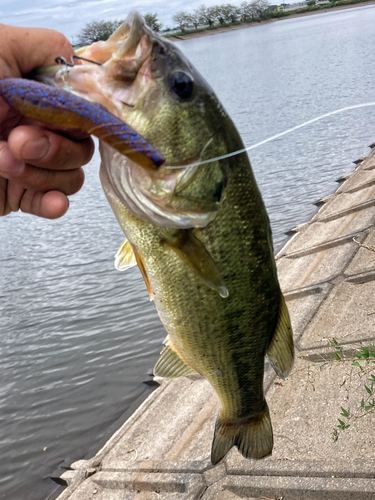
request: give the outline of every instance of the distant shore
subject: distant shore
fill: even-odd
[[[195,32],[184,35],[172,36],[168,37],[168,39],[174,42],[198,37],[214,35],[220,33],[253,27],[268,23],[277,22],[288,19],[307,16],[320,14],[328,12],[347,9],[361,7],[375,4],[375,0],[367,1],[353,4],[331,7],[326,10],[324,9],[308,11],[309,12],[298,13],[292,14],[288,16],[283,17],[264,20],[260,23],[256,22],[250,23],[245,23],[238,25],[224,27],[211,30],[207,30],[199,32]]]

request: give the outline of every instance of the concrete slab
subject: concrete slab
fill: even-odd
[[[343,190],[342,186],[338,191],[336,196],[332,199],[330,203],[323,206],[321,211],[319,214],[319,219],[324,220],[332,215],[336,214],[340,217],[343,217],[342,213],[345,213],[360,211],[366,208],[365,203],[368,202],[374,198],[375,186],[375,172],[374,170],[370,172],[372,173],[360,171],[354,178],[355,179],[362,174],[362,182],[355,186],[349,184],[348,189]]]
[[[233,448],[223,462],[213,468],[209,459],[217,408],[216,398],[210,386],[203,378],[196,376],[170,381],[158,379],[160,385],[92,459],[77,461],[60,477],[68,486],[58,500],[125,500],[183,499],[222,500],[251,499],[316,500],[375,499],[375,438],[373,434],[375,415],[371,413],[362,418],[361,401],[369,397],[364,387],[372,371],[371,359],[362,369],[352,364],[360,342],[369,343],[375,339],[375,254],[353,243],[353,236],[368,245],[375,245],[375,152],[359,161],[355,170],[340,186],[337,192],[319,203],[320,209],[310,222],[295,228],[295,234],[277,256],[278,272],[291,315],[295,336],[297,359],[291,376],[286,380],[277,379],[267,363],[264,385],[274,430],[275,442],[273,456],[261,461],[246,460]],[[351,408],[350,428],[340,431],[337,426],[343,411]],[[335,360],[328,340],[334,336],[340,343],[340,361]]]
[[[347,469],[352,468],[351,462],[361,460],[367,461],[374,456],[375,437],[372,430],[375,422],[375,416],[371,413],[365,418],[358,418],[351,422],[351,427],[342,433],[335,442],[334,432],[338,424],[338,419],[343,419],[341,407],[359,412],[362,398],[366,396],[362,378],[354,375],[360,369],[351,367],[352,359],[347,359],[343,362],[326,361],[323,357],[319,363],[299,358],[292,374],[287,381],[277,381],[267,394],[274,431],[275,443],[272,457],[263,461],[272,463],[276,460],[319,460],[323,461],[347,460]]]
[[[304,332],[299,343],[299,347],[303,349],[321,348],[326,346],[328,338],[334,337],[343,345],[351,343],[355,341],[370,342],[374,339],[375,327],[375,282],[372,280],[368,282],[360,283],[344,281],[337,285],[327,301],[323,304],[314,320]]]
[[[304,332],[305,329],[314,316],[317,310],[326,297],[327,297],[333,286],[327,282],[322,284],[315,285],[308,287],[302,287],[291,292],[285,294],[286,301],[289,311],[293,330],[295,333],[295,340],[298,340],[298,332]]]
[[[374,498],[375,492],[375,488],[374,481],[369,479],[360,479],[320,478],[298,477],[288,478],[280,477],[240,477],[228,477],[222,484],[223,489],[228,490],[233,493],[239,498],[250,498],[255,496],[262,499],[267,498],[271,500],[325,500],[328,498],[331,500],[369,500]]]
[[[79,484],[78,486],[70,496],[71,500],[81,500],[85,498],[105,500],[122,500],[126,499],[133,500],[150,500],[155,499],[176,500],[181,499],[198,500],[206,487],[201,475],[197,474],[177,474],[149,473],[133,473],[125,471],[119,472],[98,471],[98,472]]]
[[[147,411],[138,411],[136,421],[129,420],[122,430],[121,439],[114,443],[109,443],[100,455],[103,455],[102,466],[107,467],[113,460],[125,462],[130,467],[140,460],[151,460],[155,461],[164,460],[174,462],[178,460],[200,461],[209,460],[212,435],[218,404],[213,389],[203,377],[182,377],[174,381],[164,382],[163,391],[156,390],[152,405]]]
[[[320,246],[311,247],[297,255],[294,253],[283,258],[281,262],[278,262],[278,271],[281,276],[280,280],[280,284],[283,290],[289,293],[291,284],[293,289],[302,287],[311,286],[311,284],[319,284],[323,282],[328,282],[341,274],[350,261],[355,255],[358,250],[357,246],[353,241],[354,236],[359,242],[365,238],[359,233],[352,233],[336,242],[329,247],[328,242]]]
[[[375,216],[375,210],[374,203],[366,202],[370,205],[365,207],[363,213],[357,212],[348,214],[348,217],[337,217],[331,220],[316,220],[312,223],[305,225],[303,229],[298,232],[298,239],[294,237],[289,246],[279,253],[279,257],[287,257],[290,259],[297,259],[306,255],[317,253],[322,250],[340,246],[341,242],[371,227]]]
[[[359,460],[354,460],[349,462],[338,457],[334,460],[325,459],[323,460],[295,460],[289,459],[279,460],[269,458],[263,461],[245,460],[244,459],[238,460],[228,457],[226,461],[226,469],[228,475],[265,476],[278,476],[282,477],[293,476],[305,477],[352,478],[375,478],[375,465],[373,461]]]
[[[354,193],[369,188],[375,184],[375,178],[373,168],[369,169],[362,169],[354,175],[355,170],[342,185],[337,190],[336,194],[345,193]],[[375,162],[374,164],[373,164],[375,169]]]
[[[348,276],[354,275],[370,271],[375,271],[375,253],[365,248],[359,248],[355,256],[350,264],[346,270],[345,274]],[[364,244],[371,247],[371,246],[375,248],[375,232],[372,231],[365,234],[365,237],[362,242]]]

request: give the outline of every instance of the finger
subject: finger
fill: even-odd
[[[24,188],[16,182],[12,181],[13,180],[8,180],[6,190],[6,205],[7,211],[14,212],[18,211],[20,207],[20,203],[25,192],[25,188]]]
[[[28,126],[24,125],[15,128],[10,134],[8,138],[8,142],[9,148],[15,158],[31,164],[41,168],[63,170],[76,169],[88,163],[92,158],[94,151],[94,144],[91,138],[87,138],[83,140],[74,140],[42,127],[36,126]]]
[[[0,142],[0,175],[9,180],[13,181],[21,186],[25,189],[44,192],[55,190],[60,191],[66,195],[70,195],[75,193],[82,187],[84,180],[84,173],[82,168],[77,168],[73,170],[50,170],[37,167],[26,163],[14,158],[8,147],[6,142]]]
[[[49,170],[26,164],[24,166],[24,170],[11,180],[16,180],[20,185],[27,189],[44,192],[56,190],[68,195],[74,194],[80,190],[84,182],[84,173],[82,168],[67,171],[59,170]]]
[[[0,141],[0,175],[8,179],[22,173],[24,169],[24,162],[15,158],[9,149],[8,145],[6,141]]]
[[[4,77],[9,76],[19,76],[27,74],[37,67],[43,66],[54,65],[56,56],[62,56],[68,60],[73,53],[73,49],[68,39],[63,35],[57,31],[38,28],[23,28],[4,25],[2,23],[0,31],[0,46],[8,48],[9,53],[6,58],[5,62],[8,71],[5,71]]]
[[[62,216],[67,212],[69,205],[69,199],[59,191],[52,191],[45,193],[26,190],[21,200],[20,208],[22,212],[31,214],[48,219],[55,219]]]
[[[44,218],[53,219],[63,216],[67,212],[69,205],[69,200],[64,194],[58,191],[50,191],[46,193],[31,191],[33,190],[26,190],[13,181],[8,181],[7,179],[0,177],[0,216],[5,216],[12,212],[17,212],[18,210]]]

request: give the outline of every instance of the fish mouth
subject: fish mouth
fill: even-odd
[[[145,124],[145,119],[142,115],[142,106],[146,108],[148,114],[152,114],[153,107],[157,105],[158,92],[153,72],[153,47],[155,43],[159,43],[159,39],[145,23],[144,18],[137,12],[131,12],[124,23],[104,42],[100,41],[76,50],[71,63],[58,57],[59,65],[40,69],[34,74],[35,79],[56,87],[62,88],[89,101],[101,104],[109,111],[141,134]],[[202,159],[202,150],[184,159],[171,157],[164,154],[164,144],[145,135],[145,139],[152,145],[155,141],[155,149],[164,156],[165,162],[160,165],[154,164],[147,168],[160,177],[182,169],[191,168]],[[164,51],[163,42],[160,43]]]
[[[152,91],[155,86],[151,73],[152,32],[145,24],[143,17],[136,12],[131,12],[125,22],[104,42],[97,42],[77,50],[70,62],[60,57],[56,58],[58,65],[39,69],[33,74],[33,78],[42,82],[67,91],[93,103],[100,104],[116,117],[120,119],[126,127],[133,129],[130,133],[130,138],[136,138],[139,131],[141,111],[143,101]],[[149,143],[144,146],[146,150],[141,149],[136,151],[129,150],[139,164],[150,170],[156,170],[165,162],[165,158]],[[121,144],[121,134],[114,130],[104,131],[108,127],[108,123],[96,120],[91,130],[86,130],[102,139],[96,132],[102,127],[101,136],[107,135],[106,141],[118,150],[128,156],[126,146],[129,142],[129,133],[124,139],[125,145]],[[148,150],[154,151],[154,155],[150,157],[150,161],[145,157],[150,155]],[[108,137],[114,134],[115,138]]]
[[[56,58],[58,65],[38,69],[32,74],[33,78],[44,83],[61,88],[93,102],[98,102],[111,112],[120,118],[137,105],[138,101],[151,90],[154,84],[151,75],[151,64],[146,64],[152,51],[153,32],[147,26],[142,16],[137,12],[131,12],[124,23],[105,41],[96,42],[76,50],[75,54],[69,62],[60,57]]]

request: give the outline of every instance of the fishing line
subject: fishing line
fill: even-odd
[[[327,113],[296,126],[289,129],[273,136],[253,145],[243,149],[230,153],[200,162],[193,163],[189,165],[171,166],[166,166],[162,168],[169,169],[178,169],[185,168],[188,166],[193,167],[204,165],[212,162],[217,161],[238,155],[249,151],[274,140],[297,130],[327,117],[347,111],[360,108],[367,107],[375,106],[375,102],[370,102],[346,107]]]

